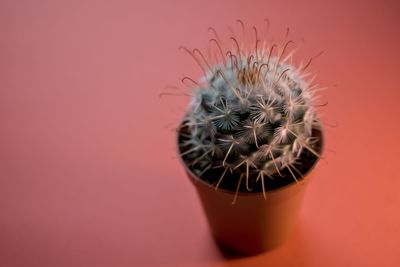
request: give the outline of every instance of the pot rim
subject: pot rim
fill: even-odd
[[[182,165],[183,165],[186,172],[192,181],[193,182],[200,183],[210,188],[214,189],[216,187],[206,182],[192,172],[192,171],[187,165],[181,156],[179,148],[179,136],[180,130],[177,130],[176,141],[176,148],[179,160]],[[304,181],[316,167],[320,161],[321,157],[317,158],[314,163],[301,178],[298,182],[294,181],[288,184],[278,188],[271,190],[265,190],[266,194],[269,194],[282,191],[296,185],[303,185]],[[232,191],[225,189],[217,188],[219,189],[214,191],[218,192],[233,195],[249,197],[252,196],[262,196],[264,192],[240,192]],[[324,143],[325,137],[321,125],[320,121],[318,120],[318,130],[321,135],[321,145],[320,150],[322,155],[324,151],[325,141]],[[183,122],[183,119],[179,124],[180,127]]]

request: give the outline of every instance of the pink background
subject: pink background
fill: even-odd
[[[21,1],[3,0],[0,4],[0,266],[333,266],[400,266],[400,226],[399,121],[400,4],[396,1],[137,1]],[[188,100],[177,97],[159,99],[158,94],[169,84],[178,84],[184,74],[197,78],[200,72],[190,58],[176,48],[181,45],[193,47],[206,45],[210,36],[206,27],[213,26],[225,34],[228,24],[238,28],[235,22],[240,17],[248,26],[257,25],[262,29],[264,17],[271,19],[272,31],[280,36],[289,25],[294,40],[305,40],[300,55],[311,57],[324,49],[324,54],[313,63],[312,70],[318,73],[317,83],[330,88],[322,96],[330,104],[321,110],[323,121],[339,126],[335,128],[326,127],[327,160],[320,163],[307,193],[298,226],[290,240],[278,249],[255,257],[236,259],[225,259],[214,244],[194,189],[186,177],[176,157],[173,128]]]

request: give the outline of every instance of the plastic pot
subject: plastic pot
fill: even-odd
[[[258,254],[276,247],[285,241],[295,227],[298,215],[306,188],[310,179],[310,174],[303,178],[302,182],[298,183],[293,183],[285,187],[272,191],[267,192],[267,199],[263,198],[262,193],[239,193],[235,204],[232,204],[235,192],[226,191],[218,189],[217,191],[211,186],[187,171],[189,177],[195,186],[199,196],[210,226],[212,232],[217,242],[223,247],[235,253],[245,255],[251,255]]]
[[[281,244],[286,240],[293,230],[297,223],[297,219],[306,189],[311,179],[312,171],[319,161],[318,158],[300,181],[266,192],[266,199],[264,199],[262,192],[258,193],[246,192],[239,192],[235,204],[232,203],[236,192],[221,189],[215,190],[215,187],[207,183],[195,175],[186,165],[184,161],[180,158],[188,176],[194,185],[200,198],[204,210],[212,233],[215,239],[220,246],[233,253],[244,255],[252,255],[261,253],[274,248]],[[323,137],[322,132],[318,130],[316,133],[321,139],[318,151],[323,151]]]

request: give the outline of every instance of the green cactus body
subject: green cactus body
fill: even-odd
[[[282,59],[284,48],[279,56],[276,56],[256,50],[246,52],[239,49],[236,56],[229,51],[229,57],[224,58],[224,63],[216,64],[206,70],[202,82],[193,91],[192,101],[181,126],[179,148],[184,161],[195,175],[219,188],[231,189],[228,184],[237,184],[236,191],[262,191],[265,198],[265,191],[281,186],[283,181],[287,183],[299,181],[307,170],[319,156],[320,137],[315,135],[315,131],[320,126],[312,101],[314,94],[304,79],[304,65],[296,68],[286,63],[288,59]]]

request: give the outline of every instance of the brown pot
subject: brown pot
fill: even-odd
[[[232,204],[236,192],[221,189],[215,190],[215,187],[207,183],[195,175],[186,165],[184,161],[180,158],[190,179],[196,188],[209,223],[212,233],[218,244],[229,251],[239,254],[246,255],[251,255],[258,254],[276,247],[285,241],[295,227],[303,198],[306,188],[311,178],[313,168],[318,164],[318,159],[305,175],[298,183],[294,182],[290,184],[277,189],[266,192],[266,200],[263,196],[263,193],[239,192],[235,204]],[[321,140],[319,151],[323,151],[323,136],[321,131],[316,131]]]
[[[281,244],[290,234],[297,222],[297,218],[306,188],[310,179],[310,174],[303,178],[302,182],[298,183],[294,183],[279,189],[267,192],[267,198],[264,199],[262,193],[239,193],[235,204],[232,204],[235,192],[218,189],[216,192],[215,188],[196,177],[191,172],[187,172],[190,178],[197,190],[209,223],[212,232],[217,242],[224,247],[233,252],[245,255],[251,255],[260,253],[273,248]]]

